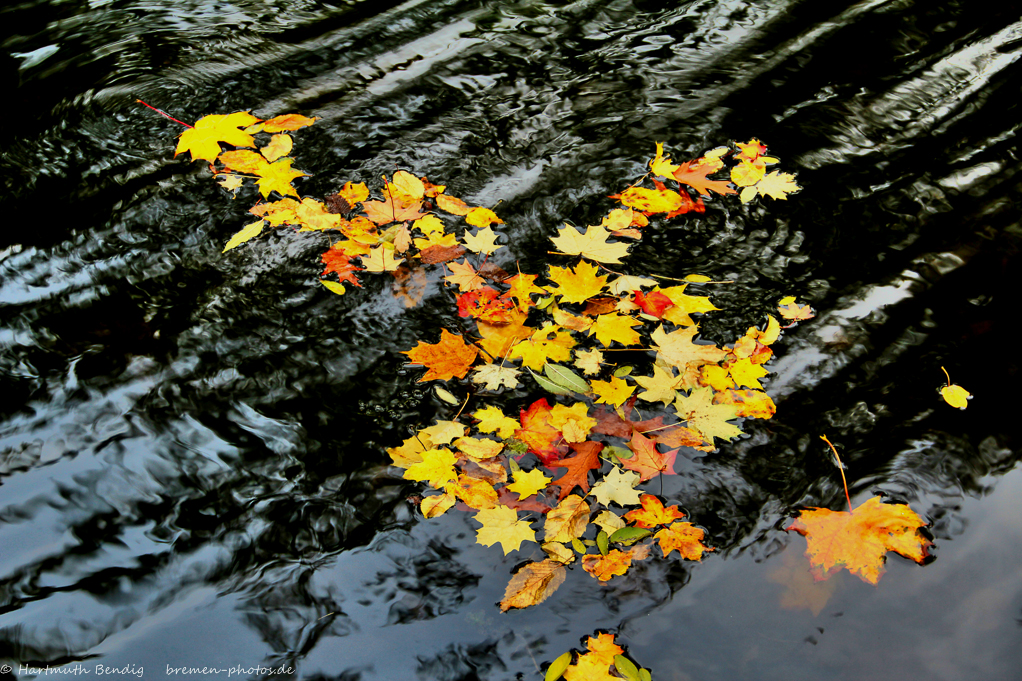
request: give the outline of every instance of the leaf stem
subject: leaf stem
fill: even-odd
[[[852,511],[852,505],[848,489],[847,482],[844,472],[844,468],[837,451],[835,447],[828,439],[825,435],[821,435],[820,438],[826,442],[834,454],[842,479],[850,514]]]
[[[136,99],[136,102],[141,104],[147,107],[165,117],[188,128],[193,128],[194,126],[190,125],[171,116],[163,111],[152,106],[140,99]]]
[[[949,375],[945,368],[941,365],[942,372],[943,370],[947,378],[947,383],[948,387],[951,387],[951,383]]]

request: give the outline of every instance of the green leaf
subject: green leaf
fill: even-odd
[[[639,672],[641,677],[642,681],[652,681],[651,674],[648,669],[644,668],[640,668]]]
[[[512,473],[516,473],[522,469],[516,460],[512,458],[508,459],[510,469]]]
[[[544,366],[544,371],[549,379],[556,384],[573,391],[584,394],[590,392],[590,387],[588,383],[577,374],[566,368],[560,365],[548,363]]]
[[[621,655],[614,655],[614,665],[617,671],[630,681],[641,681],[641,677],[638,668],[628,659]]]
[[[634,455],[632,451],[624,447],[616,446],[608,446],[602,450],[601,455],[611,455],[622,461],[629,459]]]
[[[554,660],[548,668],[543,681],[555,681],[561,678],[563,674],[570,665],[573,657],[570,651],[563,654]]]
[[[633,527],[625,527],[614,532],[609,539],[613,542],[625,544],[630,544],[635,542],[650,535],[651,530]]]
[[[536,307],[541,310],[546,308],[550,306],[554,301],[554,296],[550,296],[545,298],[542,298],[537,302]]]
[[[622,378],[628,375],[633,371],[634,367],[630,366],[621,366],[613,373],[613,377]]]
[[[450,404],[454,405],[458,405],[460,402],[452,393],[441,387],[436,387],[435,391],[438,397],[442,400]]]
[[[602,555],[606,556],[608,554],[609,546],[609,537],[606,531],[601,530],[597,536],[596,541],[598,547]]]
[[[587,553],[587,548],[583,542],[577,538],[573,538],[571,543],[576,552],[583,554]]]
[[[526,367],[529,371],[540,387],[555,395],[568,395],[572,393],[572,390],[561,386],[542,376],[537,374],[527,367]]]

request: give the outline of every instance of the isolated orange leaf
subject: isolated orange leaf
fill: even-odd
[[[730,187],[728,182],[724,180],[711,180],[706,177],[717,169],[714,164],[701,164],[696,161],[685,162],[673,172],[674,179],[680,183],[692,186],[700,195],[709,196],[710,190],[720,195],[736,194],[735,190]]]
[[[851,512],[816,508],[802,511],[787,529],[796,531],[807,537],[807,552],[814,577],[819,581],[828,578],[843,567],[870,584],[876,584],[883,573],[886,551],[893,551],[920,564],[928,557],[927,549],[932,543],[918,531],[927,524],[906,504],[884,504],[880,497],[872,497]]]
[[[462,199],[444,194],[438,194],[435,198],[437,206],[440,210],[459,216],[464,216],[468,214],[471,209]]]
[[[314,117],[312,118],[297,114],[285,114],[267,120],[263,122],[261,127],[263,132],[273,133],[296,130],[313,124],[318,118]]]
[[[622,575],[628,570],[632,561],[632,553],[613,549],[604,556],[597,554],[588,554],[584,556],[582,562],[584,570],[601,581],[609,581],[613,576]]]
[[[810,319],[814,317],[810,305],[799,306],[796,302],[795,296],[788,296],[781,299],[778,304],[778,311],[783,318],[793,321],[798,321]]]
[[[640,501],[643,508],[630,511],[624,515],[625,520],[640,528],[652,528],[658,525],[667,525],[676,520],[684,518],[685,514],[679,510],[676,505],[665,508],[659,498],[653,495],[646,494],[641,496]]]
[[[462,336],[453,334],[445,329],[441,329],[441,338],[438,344],[429,344],[419,341],[417,347],[402,353],[408,355],[410,359],[409,364],[426,366],[428,370],[424,376],[420,378],[419,382],[431,380],[446,380],[453,377],[464,378],[478,354],[478,350],[474,347],[465,343]]]
[[[706,547],[702,542],[705,534],[703,530],[687,522],[676,522],[668,527],[659,531],[653,537],[659,544],[666,558],[672,550],[677,550],[683,559],[689,560],[700,561],[703,552],[714,550],[710,547]]]
[[[506,588],[504,597],[500,603],[500,608],[503,613],[512,608],[525,608],[543,602],[563,583],[566,577],[566,570],[563,564],[554,560],[547,559],[543,561],[530,563],[521,568],[513,577]]]

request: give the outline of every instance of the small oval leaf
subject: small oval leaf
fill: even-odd
[[[516,473],[522,469],[516,460],[512,458],[508,458],[509,466],[512,473]]]
[[[577,538],[573,538],[571,543],[576,552],[581,554],[585,554],[587,550],[586,546],[582,541]]]
[[[325,280],[319,280],[321,284],[325,286],[329,290],[334,293],[338,295],[342,295],[346,292],[342,283]]]
[[[641,677],[638,668],[628,659],[621,655],[614,655],[614,665],[617,671],[630,681],[641,681]]]
[[[435,391],[438,397],[442,400],[450,404],[454,405],[458,405],[460,402],[452,393],[441,387],[436,387]]]
[[[622,378],[628,375],[633,371],[634,367],[630,366],[622,366],[613,373],[613,377]]]
[[[652,534],[650,530],[633,527],[625,527],[616,531],[609,537],[610,541],[618,543],[633,543]]]
[[[567,395],[571,394],[571,390],[558,385],[552,381],[528,369],[540,387],[555,395]]]
[[[597,546],[600,551],[602,555],[606,556],[608,554],[609,546],[609,536],[605,531],[601,530],[597,536],[596,540]]]
[[[567,389],[583,394],[590,392],[590,388],[588,383],[578,375],[570,370],[560,365],[547,363],[544,368],[544,372],[551,381]]]
[[[652,681],[651,674],[648,669],[644,668],[640,668],[639,672],[641,677],[642,681]]]
[[[573,658],[570,651],[563,654],[554,660],[548,668],[543,681],[556,681],[560,679],[571,663]]]

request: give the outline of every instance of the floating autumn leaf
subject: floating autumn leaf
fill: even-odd
[[[496,243],[496,234],[491,227],[486,227],[477,231],[475,235],[467,233],[463,236],[463,241],[468,250],[477,253],[484,253],[491,256],[497,250],[503,247]]]
[[[672,177],[680,183],[693,187],[700,195],[709,196],[710,191],[723,195],[736,194],[735,190],[730,187],[728,182],[724,180],[710,180],[707,176],[718,169],[712,164],[702,164],[691,161],[682,164],[672,173]]]
[[[545,601],[565,580],[567,571],[562,563],[548,559],[541,562],[530,563],[521,568],[514,576],[507,586],[504,597],[500,603],[500,608],[503,613],[512,608],[525,608]]]
[[[732,440],[743,432],[728,421],[737,417],[737,411],[734,406],[726,404],[713,404],[714,391],[706,387],[693,390],[688,396],[679,396],[675,402],[676,410],[679,418],[688,422],[688,426],[702,435],[708,442],[712,442],[714,438],[725,440]]]
[[[566,543],[578,538],[584,533],[589,521],[590,511],[589,503],[577,495],[568,495],[559,501],[558,506],[549,512],[544,522],[544,543],[552,542]]]
[[[588,493],[590,488],[588,477],[588,472],[600,467],[599,453],[605,445],[600,442],[587,441],[579,443],[570,443],[571,448],[577,453],[573,456],[568,458],[551,461],[545,465],[552,468],[566,468],[567,472],[562,476],[551,483],[560,487],[559,499],[564,499],[576,486],[580,487],[583,493]]]
[[[486,546],[491,546],[496,543],[500,543],[505,555],[514,550],[518,550],[522,542],[529,541],[535,541],[535,532],[529,527],[529,523],[519,519],[516,511],[505,506],[496,506],[495,508],[483,510],[473,516],[476,521],[482,524],[481,528],[477,529],[477,543]]]
[[[630,511],[624,515],[624,519],[640,528],[651,528],[661,525],[668,525],[676,520],[684,518],[685,514],[679,510],[677,506],[664,507],[662,502],[654,495],[644,494],[640,500],[642,508]]]
[[[665,453],[657,450],[656,441],[637,431],[633,431],[627,447],[633,452],[631,457],[623,460],[623,466],[639,474],[642,481],[647,481],[660,474],[669,475],[675,475],[674,466],[678,450],[674,449]]]
[[[624,403],[635,390],[635,386],[630,385],[625,381],[617,377],[612,377],[607,381],[594,380],[591,383],[592,392],[598,396],[597,403],[603,403],[615,406],[619,406]]]
[[[467,223],[475,227],[483,228],[487,228],[492,224],[503,224],[503,221],[492,211],[486,208],[481,207],[477,207],[471,209],[465,216]]]
[[[582,260],[577,266],[571,269],[551,266],[549,276],[550,280],[557,284],[557,288],[552,289],[555,295],[561,296],[561,303],[581,303],[598,294],[604,289],[608,276],[596,276],[600,268]]]
[[[270,162],[275,161],[282,157],[286,156],[293,150],[293,138],[285,134],[275,134],[271,139],[270,143],[266,146],[260,149],[261,154]]]
[[[238,112],[225,115],[208,115],[198,120],[195,125],[181,134],[175,152],[175,156],[186,151],[191,153],[192,160],[202,159],[212,163],[221,152],[219,142],[238,147],[254,147],[254,139],[252,135],[239,129],[256,123],[260,120],[247,112]]]
[[[638,332],[634,331],[634,327],[639,326],[641,322],[631,317],[614,313],[597,316],[596,320],[588,329],[589,334],[595,336],[602,345],[608,347],[615,341],[624,345],[640,344],[641,338]]]
[[[946,403],[954,407],[961,409],[965,409],[968,405],[968,400],[971,399],[971,394],[966,390],[960,386],[951,384],[949,375],[944,367],[941,367],[947,378],[947,386],[941,388],[941,394]]]
[[[434,198],[439,209],[452,214],[460,216],[464,216],[468,214],[471,209],[462,199],[444,194],[439,194]]]
[[[502,438],[510,438],[521,427],[519,421],[506,416],[498,407],[492,406],[488,406],[473,413],[473,417],[480,421],[476,426],[479,431],[485,433],[495,433]]]
[[[752,200],[756,195],[769,196],[774,199],[786,200],[788,195],[798,191],[802,188],[796,183],[794,175],[777,171],[773,171],[761,178],[755,185],[745,187],[740,194],[740,199],[743,204]]]
[[[591,493],[601,504],[608,506],[613,502],[625,507],[640,504],[640,492],[634,488],[640,481],[640,475],[634,472],[625,472],[616,467],[601,481],[592,487]]]
[[[511,366],[505,367],[494,364],[487,364],[475,369],[472,376],[471,381],[478,384],[482,384],[485,389],[494,391],[504,387],[511,389],[518,388],[520,384],[518,377],[520,372]]]
[[[297,192],[291,184],[295,178],[306,176],[306,173],[292,168],[292,158],[284,158],[269,164],[259,172],[260,177],[257,182],[260,191],[264,198],[269,196],[271,192],[275,191],[284,196],[298,196]]]
[[[549,324],[534,333],[530,337],[515,344],[508,355],[509,359],[521,359],[524,366],[534,370],[541,370],[548,361],[559,362],[568,360],[575,342],[569,333],[565,332],[555,325]]]
[[[583,568],[594,577],[602,581],[609,581],[612,577],[625,574],[632,563],[632,552],[613,549],[605,555],[588,554],[583,557]]]
[[[534,495],[547,487],[551,479],[538,469],[526,471],[520,469],[514,472],[514,482],[506,486],[507,489],[518,494],[520,498],[526,498]]]
[[[826,579],[844,567],[867,583],[876,584],[883,573],[886,552],[893,551],[920,564],[928,557],[927,548],[933,544],[919,532],[926,524],[910,507],[900,504],[884,504],[880,497],[873,497],[850,512],[816,508],[802,511],[787,529],[795,531],[807,537],[807,552],[814,577],[818,580]]]
[[[241,230],[232,236],[223,249],[222,254],[260,235],[265,224],[263,220],[259,220],[246,226]]]
[[[666,407],[677,398],[677,390],[683,383],[684,377],[675,375],[671,367],[663,367],[653,364],[653,377],[635,376],[633,380],[646,390],[638,395],[639,399],[650,402],[662,402]]]
[[[294,131],[313,124],[318,118],[314,117],[312,118],[297,114],[286,114],[266,120],[262,123],[261,128],[263,132],[274,133],[288,131]]]
[[[461,292],[466,292],[476,290],[482,288],[485,283],[482,277],[479,276],[471,263],[464,262],[462,263],[451,263],[449,267],[453,273],[445,277],[445,280],[458,286]]]
[[[394,258],[394,250],[385,246],[380,246],[372,248],[368,254],[362,257],[362,262],[365,267],[366,271],[373,272],[396,271],[402,262]]]
[[[418,481],[427,481],[431,486],[440,489],[446,482],[457,479],[457,473],[454,467],[458,457],[447,449],[432,449],[423,452],[421,462],[412,465],[406,469],[403,475],[404,479]]]
[[[610,233],[601,225],[587,227],[585,234],[578,232],[574,227],[567,225],[559,230],[559,236],[550,238],[560,252],[570,255],[578,255],[599,262],[613,264],[621,262],[620,258],[628,255],[628,245],[621,243],[607,243]]]
[[[811,307],[808,305],[800,306],[796,304],[796,300],[794,296],[788,296],[781,299],[778,304],[778,310],[781,316],[792,321],[800,321],[810,319],[814,317]]]
[[[702,543],[705,534],[703,530],[687,522],[675,522],[668,527],[657,532],[654,536],[666,558],[674,549],[686,560],[701,561],[702,553],[715,550],[706,546]]]
[[[407,354],[410,359],[409,364],[426,366],[428,370],[426,374],[420,378],[419,382],[431,380],[446,380],[453,377],[464,378],[478,354],[478,350],[474,347],[466,344],[461,336],[450,333],[447,329],[442,329],[440,342],[436,344],[429,344],[419,341],[416,347],[401,354]]]

